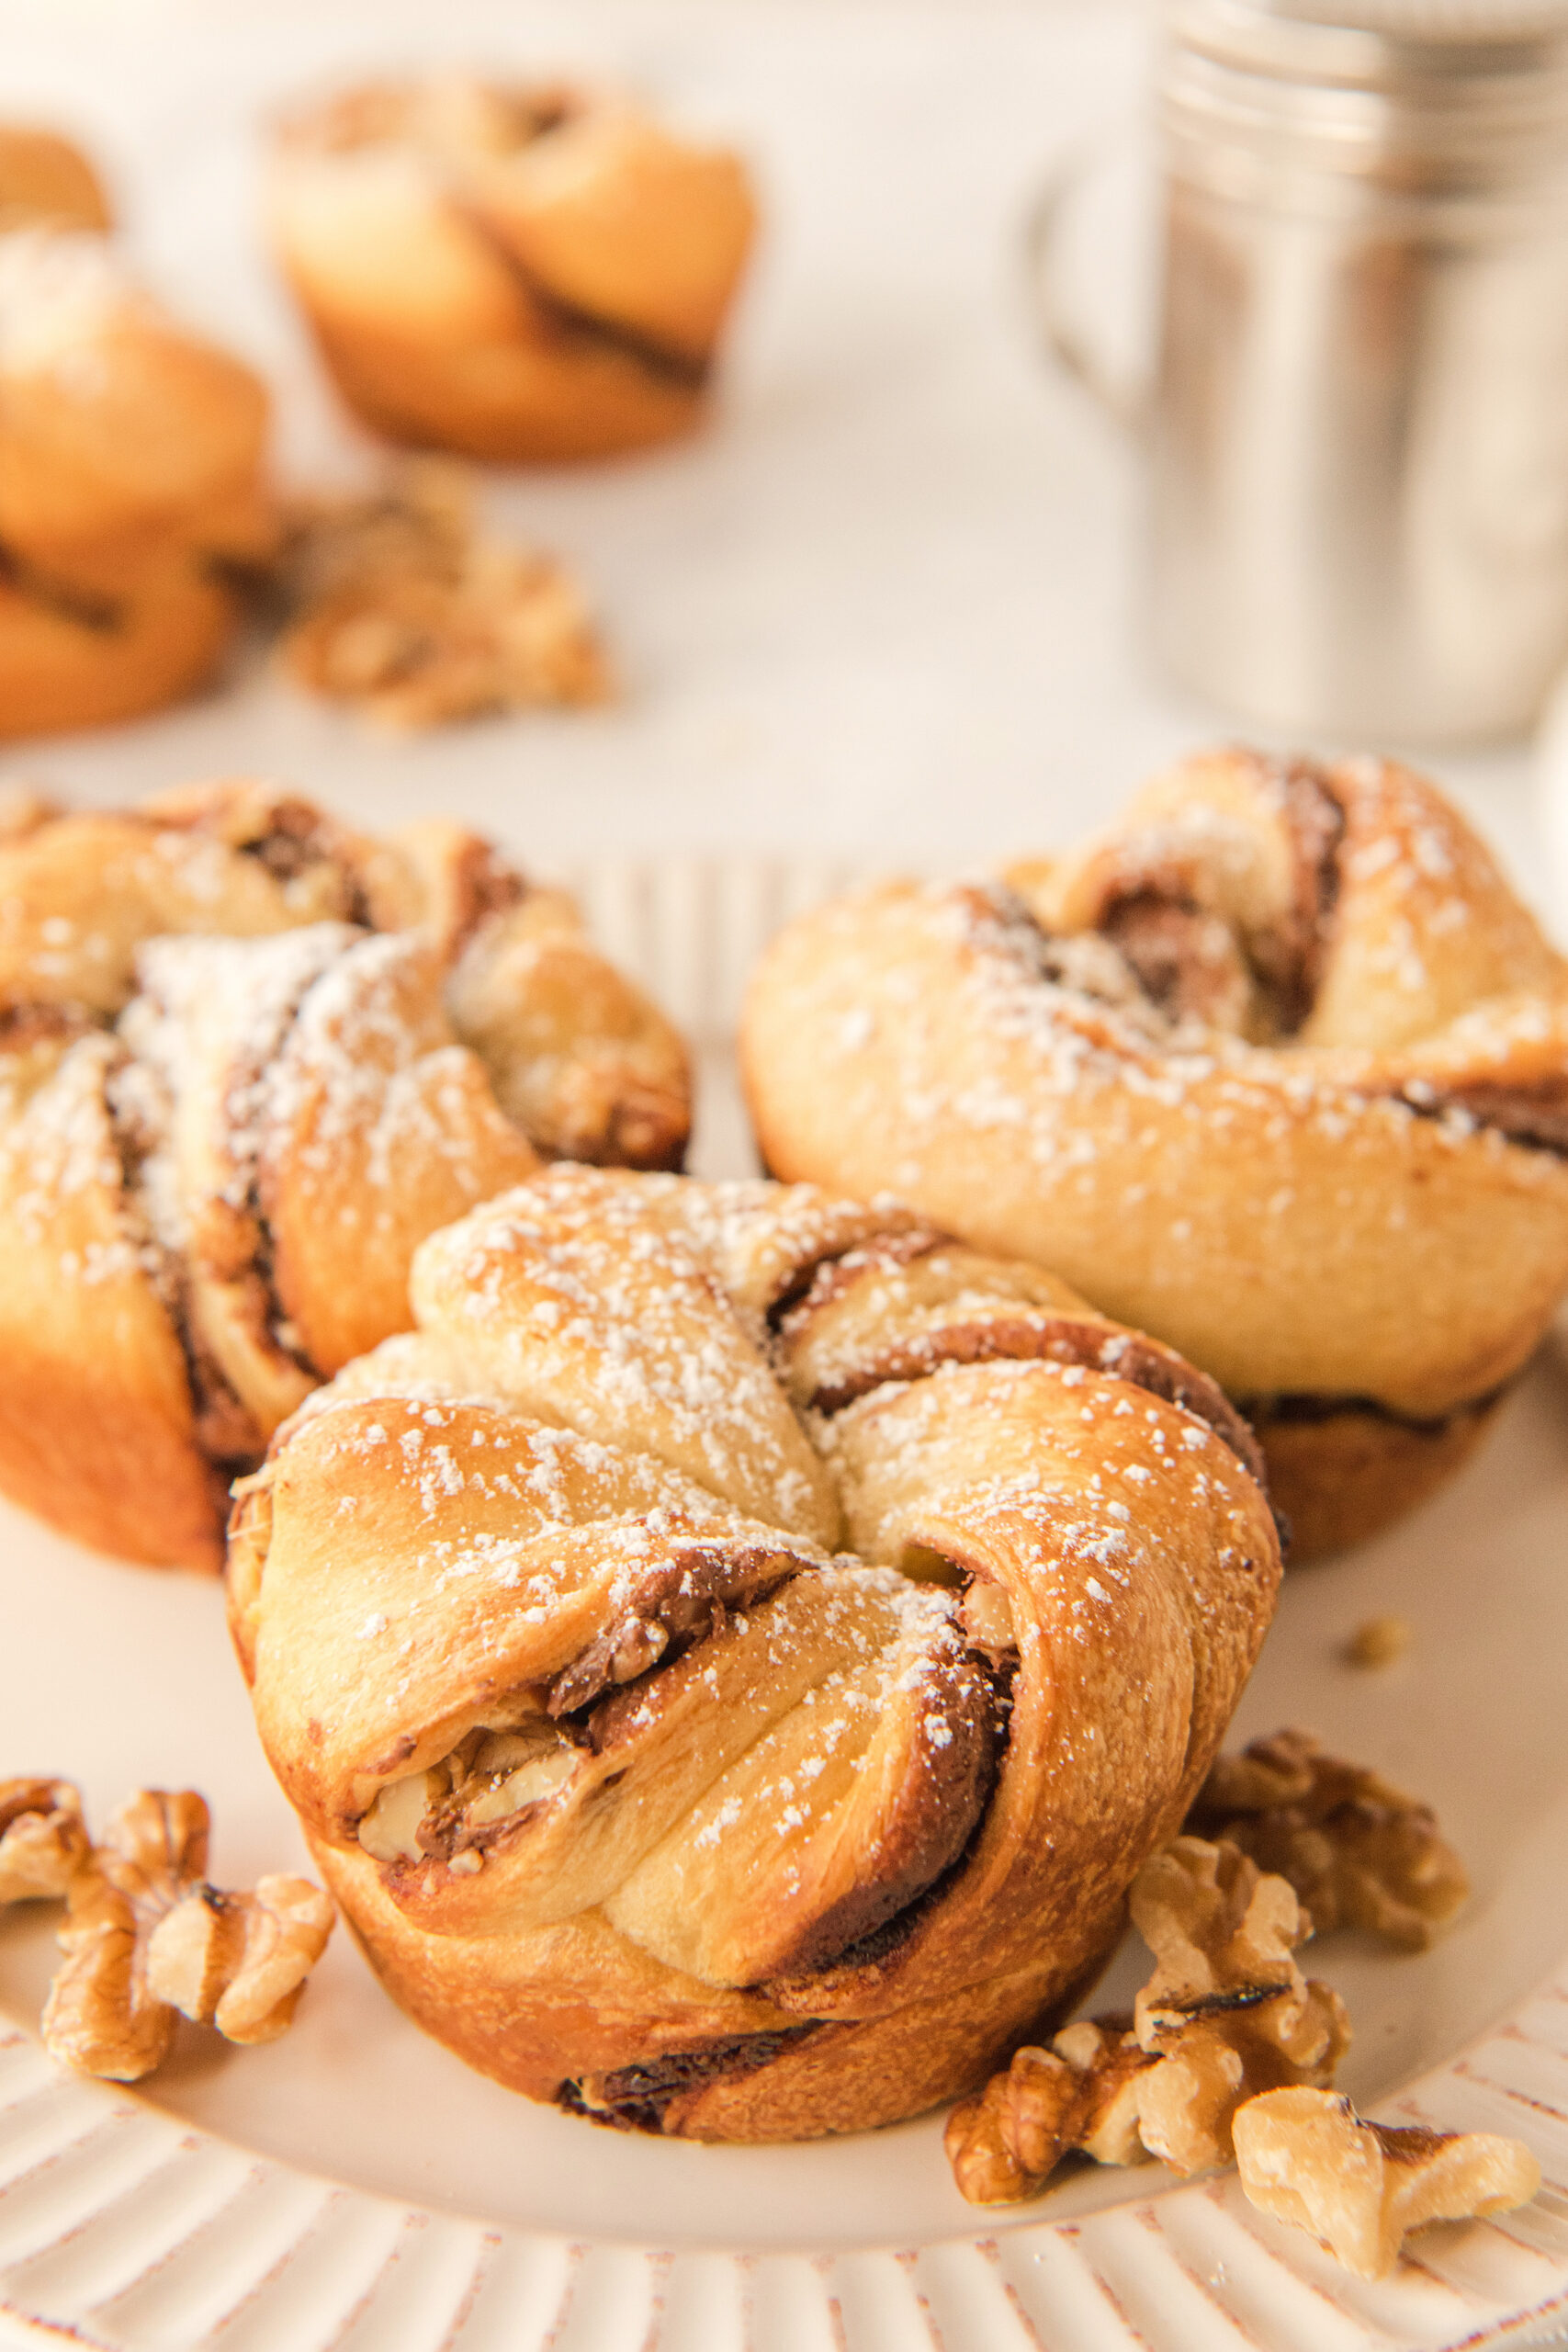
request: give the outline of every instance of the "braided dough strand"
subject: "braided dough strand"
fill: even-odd
[[[256,1464],[271,1434],[316,1383],[407,1323],[409,1264],[421,1238],[536,1169],[543,1149],[666,1161],[683,1151],[690,1088],[682,1043],[648,1001],[599,957],[560,893],[534,891],[483,842],[451,827],[405,844],[358,837],[299,798],[243,784],[181,791],[127,813],[70,816],[19,803],[0,842],[0,1485],[87,1542],[136,1558],[217,1566],[227,1478]]]
[[[1014,1251],[1051,1266],[1116,1317],[1161,1334],[1224,1385],[1288,1457],[1318,1449],[1349,1476],[1358,1442],[1372,1464],[1359,1501],[1376,1512],[1377,1463],[1404,1449],[1394,1503],[1445,1467],[1538,1343],[1568,1277],[1568,972],[1474,835],[1427,784],[1390,763],[1364,760],[1317,772],[1235,752],[1190,763],[1151,788],[1113,830],[1076,857],[1014,869],[1011,889],[886,886],[809,914],[780,935],[754,978],[745,1021],[742,1066],[768,1166],[868,1197],[886,1184],[981,1249]]]
[[[274,155],[268,202],[274,243],[341,391],[364,418],[397,438],[504,460],[592,457],[649,445],[690,429],[704,411],[708,367],[751,242],[755,209],[739,157],[679,141],[619,99],[564,87],[514,88],[450,77],[421,84],[363,85],[287,123]]]
[[[1018,2027],[1070,1998],[1119,1932],[1123,1891],[1146,1853],[1177,1827],[1223,1732],[1273,1608],[1280,1556],[1248,1437],[1211,1383],[1031,1269],[958,1250],[905,1210],[835,1201],[807,1186],[718,1185],[557,1168],[426,1241],[413,1269],[416,1333],[390,1340],[309,1399],[243,1492],[231,1539],[231,1613],[265,1746],[328,1875],[394,1995],[445,2041],[504,2083],[623,2122],[715,2138],[788,2138],[892,2120],[968,2083]]]

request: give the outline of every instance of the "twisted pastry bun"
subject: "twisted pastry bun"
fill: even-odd
[[[979,1247],[1011,1250],[1052,1265],[1111,1313],[1159,1333],[1218,1379],[1259,1429],[1274,1491],[1307,1555],[1359,1539],[1405,1510],[1446,1477],[1476,1442],[1503,1389],[1538,1345],[1568,1275],[1568,971],[1461,816],[1426,781],[1390,763],[1283,763],[1237,750],[1192,760],[1154,784],[1111,830],[1075,856],[1014,869],[1003,886],[969,889],[891,886],[810,914],[780,936],[755,976],[744,1023],[743,1068],[767,1165],[867,1196],[888,1184]]]
[[[113,721],[159,707],[194,689],[213,669],[241,617],[232,567],[258,564],[273,552],[276,526],[264,468],[269,402],[259,379],[243,363],[188,334],[128,279],[101,237],[42,225],[0,235],[0,736],[11,737]]]
[[[1167,1349],[1113,1325],[1039,1269],[976,1256],[886,1201],[871,1209],[801,1188],[556,1168],[422,1245],[410,1293],[418,1328],[350,1366],[280,1433],[266,1466],[239,1490],[230,1553],[230,1616],[265,1747],[331,1884],[392,1996],[446,2045],[505,2085],[617,2124],[716,2140],[792,2139],[893,2121],[971,2086],[1033,2020],[1072,2001],[1121,1933],[1123,1893],[1145,1856],[1177,1829],[1228,1720],[1274,1608],[1280,1556],[1250,1438],[1216,1387]]]
[[[0,124],[0,232],[44,222],[89,231],[107,231],[111,225],[110,205],[90,160],[73,143],[53,131],[34,125]]]
[[[592,458],[665,440],[700,417],[715,347],[750,247],[755,214],[744,167],[735,154],[681,143],[623,101],[567,87],[513,87],[455,79],[358,87],[293,118],[281,130],[270,182],[273,242],[344,398],[368,424],[398,439],[503,460]]]
[[[423,1237],[563,1151],[649,1166],[679,1162],[688,1125],[688,1077],[681,1042],[650,1004],[595,953],[559,895],[530,889],[482,841],[444,826],[378,842],[351,833],[306,802],[237,784],[170,794],[126,814],[56,815],[39,804],[14,808],[0,854],[0,1488],[81,1540],[134,1559],[213,1568],[220,1564],[227,1487],[320,1379],[406,1324],[409,1259]]]

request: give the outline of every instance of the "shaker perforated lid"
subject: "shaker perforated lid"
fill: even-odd
[[[1545,66],[1559,69],[1568,55],[1568,0],[1167,0],[1167,27],[1175,43],[1239,71],[1334,85],[1388,90],[1429,75],[1450,85],[1471,75],[1479,83],[1523,82]]]
[[[1568,190],[1568,0],[1166,0],[1167,43],[1161,78],[1161,118],[1168,132],[1182,144],[1184,171],[1202,178],[1232,168],[1222,160],[1247,149],[1260,176],[1254,194],[1266,201],[1269,171],[1298,167],[1378,182],[1405,193]]]
[[[1568,0],[1260,0],[1260,11],[1267,16],[1378,34],[1402,40],[1469,44],[1529,40],[1568,31]]]

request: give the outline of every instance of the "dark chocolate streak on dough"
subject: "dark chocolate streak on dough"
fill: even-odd
[[[681,1547],[667,1564],[645,1577],[625,1609],[606,1632],[552,1679],[546,1712],[554,1719],[578,1714],[615,1688],[639,1694],[644,1673],[671,1665],[686,1650],[722,1630],[728,1615],[757,1606],[791,1580],[802,1565],[783,1543],[778,1547],[748,1547],[738,1552],[698,1544]],[[590,1722],[591,1743],[597,1754],[613,1743],[617,1715],[598,1707]],[[633,1674],[626,1671],[645,1633],[652,1635],[647,1667]]]
[[[614,2128],[660,2132],[665,2109],[681,2094],[723,2079],[739,2079],[762,2068],[819,2030],[816,2021],[763,2034],[727,2038],[603,2074],[563,2082],[556,2097],[561,2108]]]
[[[1275,1034],[1282,1039],[1296,1035],[1310,1015],[1318,991],[1339,891],[1338,852],[1345,830],[1345,814],[1323,773],[1307,762],[1293,762],[1278,778],[1279,812],[1292,849],[1292,909],[1271,930],[1242,933],[1234,944],[1270,1003]],[[1174,1016],[1206,1017],[1201,958],[1204,928],[1219,921],[1194,900],[1186,879],[1175,867],[1167,876],[1156,870],[1140,872],[1103,907],[1097,928],[1122,952],[1150,1000]]]
[[[1498,1130],[1512,1143],[1568,1157],[1568,1074],[1551,1073],[1536,1088],[1513,1087],[1482,1080],[1439,1091],[1430,1101],[1412,1101],[1408,1093],[1400,1098],[1419,1115],[1440,1119],[1446,1112],[1460,1110],[1481,1125]]]
[[[797,1309],[814,1312],[847,1288],[857,1275],[870,1266],[885,1272],[908,1264],[944,1245],[951,1238],[935,1228],[923,1227],[867,1236],[808,1261],[795,1272],[768,1307],[765,1319],[769,1329],[776,1334]]]
[[[183,1260],[159,1241],[137,1206],[141,1170],[155,1144],[127,1114],[116,1097],[112,1070],[105,1088],[104,1107],[120,1172],[122,1219],[136,1219],[140,1258],[182,1352],[192,1410],[194,1441],[213,1467],[215,1505],[220,1525],[226,1514],[226,1489],[231,1477],[254,1471],[265,1453],[265,1440],[209,1350],[200,1342],[190,1316],[188,1270]]]
[[[123,623],[126,608],[123,603],[50,577],[13,549],[0,543],[0,580],[14,587],[20,595],[71,623],[99,635],[111,633]]]
[[[1372,1397],[1353,1395],[1285,1394],[1238,1400],[1257,1429],[1265,1432],[1274,1424],[1317,1425],[1346,1415],[1367,1418],[1435,1440],[1446,1434],[1458,1421],[1490,1411],[1513,1386],[1512,1378],[1479,1396],[1461,1403],[1441,1416],[1421,1417],[1404,1414]]]
[[[1333,927],[1340,884],[1338,854],[1346,828],[1345,811],[1322,772],[1306,762],[1292,763],[1282,782],[1283,818],[1292,843],[1295,864],[1295,905],[1291,921],[1274,944],[1274,955],[1266,954],[1263,942],[1254,944],[1254,965],[1275,994],[1285,1035],[1299,1030],[1313,1011]]]
[[[1039,1323],[1021,1318],[956,1324],[886,1351],[876,1362],[839,1383],[818,1389],[810,1399],[814,1410],[829,1416],[885,1382],[926,1377],[942,1363],[1044,1360],[1087,1367],[1139,1387],[1193,1414],[1208,1425],[1266,1492],[1267,1477],[1261,1452],[1241,1414],[1210,1377],[1139,1335],[1064,1317]]]
[[[703,390],[714,370],[712,359],[674,350],[637,329],[575,306],[542,283],[496,232],[477,207],[469,207],[449,192],[449,199],[466,224],[476,232],[521,285],[532,305],[563,339],[577,339],[619,354],[653,378],[679,389],[695,392]]]

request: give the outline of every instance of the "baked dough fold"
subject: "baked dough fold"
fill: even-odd
[[[0,215],[0,736],[14,737],[114,721],[157,707],[196,688],[216,666],[242,616],[237,574],[271,559],[278,529],[265,464],[270,405],[263,383],[245,364],[182,328],[128,276],[103,236],[51,220],[8,230]]]
[[[682,142],[621,99],[565,86],[512,87],[451,77],[422,83],[367,85],[294,116],[281,129],[271,172],[269,208],[274,244],[341,392],[366,421],[396,438],[495,459],[592,458],[644,446],[689,429],[702,413],[712,356],[750,243],[755,215],[746,175],[738,156]]]
[[[483,842],[451,826],[424,827],[387,842],[358,836],[299,798],[239,785],[183,790],[124,813],[70,815],[15,803],[0,860],[0,1487],[83,1540],[137,1559],[217,1566],[228,1479],[259,1460],[270,1434],[321,1379],[406,1323],[409,1261],[420,1238],[561,1152],[659,1166],[682,1153],[690,1100],[684,1050],[662,1016],[588,944],[570,900],[530,887]]]
[[[743,1072],[768,1166],[866,1196],[888,1185],[980,1248],[1014,1250],[1053,1266],[1110,1312],[1161,1335],[1218,1379],[1255,1421],[1303,1555],[1365,1534],[1426,1494],[1469,1453],[1502,1389],[1537,1346],[1568,1280],[1568,970],[1462,818],[1424,779],[1369,758],[1320,769],[1235,751],[1192,760],[1150,786],[1111,830],[1077,854],[1017,867],[998,886],[957,889],[890,884],[808,914],[777,939],[754,977],[743,1028]]]
[[[417,1331],[390,1340],[307,1400],[240,1494],[230,1538],[230,1616],[265,1747],[331,1884],[393,1996],[447,2046],[507,2085],[619,2123],[716,2139],[796,2138],[893,2120],[967,2086],[1026,2026],[1074,1998],[1120,1934],[1124,1891],[1145,1855],[1177,1829],[1223,1733],[1273,1610],[1280,1554],[1248,1437],[1211,1381],[1088,1307],[1053,1276],[960,1249],[907,1211],[759,1182],[717,1185],[558,1166],[422,1244],[411,1280]]]

